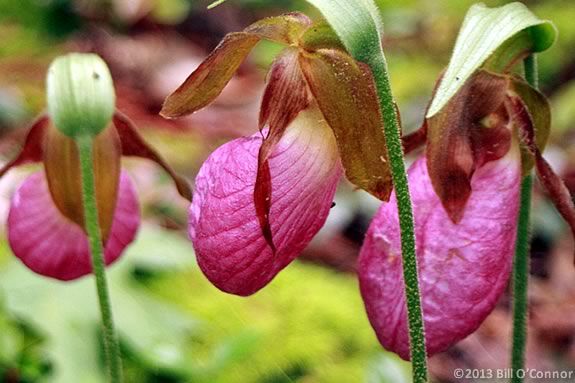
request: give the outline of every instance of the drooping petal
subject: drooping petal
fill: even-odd
[[[12,160],[0,168],[0,177],[4,176],[11,168],[17,166],[32,162],[38,162],[42,160],[43,154],[43,145],[46,129],[49,123],[49,119],[47,115],[42,115],[33,121],[23,145],[18,155]]]
[[[409,170],[409,179],[414,210],[417,252],[427,348],[430,355],[440,352],[475,331],[495,305],[506,286],[511,269],[518,211],[518,198],[521,171],[518,155],[512,152],[498,161],[489,162],[477,170],[471,180],[472,193],[460,224],[453,224],[433,189],[424,158],[417,160]],[[382,345],[407,360],[409,356],[409,344],[407,326],[407,312],[404,292],[399,225],[395,193],[388,202],[383,204],[371,224],[361,251],[359,262],[359,277],[361,291],[369,319]]]
[[[271,178],[268,159],[276,145],[282,137],[289,124],[296,118],[299,113],[309,105],[307,85],[298,64],[298,51],[294,48],[286,48],[275,60],[268,76],[268,82],[262,100],[259,119],[259,128],[261,132],[266,126],[268,129],[259,151],[257,176],[254,194],[254,202],[264,237],[274,252],[276,251],[270,226],[269,217],[271,206]]]
[[[556,208],[570,228],[573,238],[575,238],[575,204],[569,190],[561,177],[554,172],[550,165],[545,159],[540,152],[537,152],[535,161],[538,177],[541,182],[547,191],[548,195],[554,204]]]
[[[117,111],[114,115],[113,122],[120,139],[122,155],[127,156],[134,156],[147,159],[153,161],[165,170],[172,179],[176,187],[178,192],[181,196],[189,201],[192,199],[192,190],[187,180],[177,174],[155,149],[149,145],[145,141],[138,132],[133,122],[124,114]]]
[[[260,133],[247,138],[236,139],[218,148],[204,163],[196,179],[196,189],[190,212],[190,236],[194,244],[199,265],[210,281],[221,290],[243,296],[250,295],[264,286],[299,254],[325,222],[333,200],[334,193],[342,171],[333,134],[318,112],[312,109],[304,111],[294,120],[272,152],[269,158],[272,192],[270,217],[271,229],[277,251],[275,255],[263,236],[255,209],[253,195],[256,178],[258,153],[262,140]]]
[[[312,22],[306,16],[300,13],[291,13],[283,15],[264,19],[249,26],[241,32],[229,33],[195,71],[188,77],[184,83],[165,100],[161,113],[165,118],[174,118],[189,114],[202,108],[207,105],[217,97],[255,45],[262,39],[266,39],[286,44],[294,44]]]
[[[44,172],[37,172],[27,178],[17,190],[12,199],[8,219],[8,241],[15,255],[26,265],[36,273],[64,281],[76,279],[91,272],[91,261],[87,238],[82,228],[61,214],[51,198]],[[107,265],[114,262],[134,239],[139,225],[140,217],[139,208],[134,188],[128,176],[123,172],[120,179],[118,196],[114,218],[109,237],[105,245],[105,261]]]
[[[534,162],[538,177],[558,211],[570,227],[573,236],[575,239],[575,204],[569,191],[563,180],[553,170],[542,154],[543,149],[547,141],[550,129],[551,121],[550,105],[546,98],[535,89],[525,83],[515,80],[505,103],[517,129],[522,146],[522,163],[524,173],[529,173]]]
[[[301,111],[307,107],[309,103],[308,91],[305,79],[300,69],[298,61],[298,50],[294,48],[286,48],[274,61],[269,73],[266,88],[262,100],[259,118],[259,129],[262,130],[267,124],[270,128],[267,138],[273,145],[280,139],[287,127]]]

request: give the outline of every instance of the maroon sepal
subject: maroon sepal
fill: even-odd
[[[113,121],[121,141],[122,154],[128,156],[134,156],[152,160],[165,170],[170,176],[174,182],[178,191],[181,196],[189,201],[192,201],[192,192],[189,183],[183,178],[178,175],[160,155],[151,147],[147,144],[137,131],[135,126],[129,118],[120,112],[116,111],[114,115]]]
[[[287,48],[274,62],[270,71],[267,84],[262,101],[259,119],[259,128],[264,137],[258,156],[258,168],[254,193],[254,200],[256,211],[264,237],[275,254],[276,248],[273,241],[269,217],[271,207],[272,183],[268,159],[276,145],[280,140],[289,125],[301,111],[309,105],[309,100],[307,86],[299,67],[298,60],[298,51],[294,48]],[[267,127],[267,134],[263,131]]]
[[[19,166],[27,163],[38,162],[42,161],[43,157],[43,147],[45,136],[47,126],[48,128],[49,117],[45,114],[43,114],[33,121],[24,142],[20,152],[16,157],[0,169],[0,177],[4,176],[12,167]]]

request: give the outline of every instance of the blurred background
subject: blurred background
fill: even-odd
[[[269,286],[249,299],[226,295],[209,284],[195,264],[193,250],[186,236],[186,204],[176,193],[166,175],[145,160],[123,159],[137,185],[145,221],[138,238],[119,262],[109,269],[116,321],[119,329],[127,382],[252,382],[263,383],[298,382],[409,382],[409,365],[380,347],[365,316],[354,273],[357,255],[365,230],[379,203],[368,195],[342,183],[326,226],[301,257],[278,276]],[[317,17],[317,12],[301,0],[232,0],[208,12],[206,0],[0,0],[0,164],[14,156],[26,133],[26,125],[45,107],[45,73],[52,58],[70,51],[95,51],[107,61],[114,77],[119,108],[137,122],[142,134],[186,177],[192,181],[203,160],[222,142],[255,132],[259,102],[268,65],[281,47],[261,42],[215,103],[190,117],[176,121],[165,121],[157,115],[162,102],[188,75],[227,32],[240,30],[259,18],[296,10]],[[9,199],[20,179],[37,165],[11,172],[0,181],[0,382],[104,382],[104,371],[94,287],[92,277],[71,283],[55,282],[29,272],[12,256],[6,243],[4,226]],[[400,106],[405,132],[420,126],[436,78],[448,61],[460,25],[471,0],[379,0],[386,33],[384,41],[394,93]],[[564,224],[536,184],[531,262],[530,309],[528,367],[540,369],[575,369],[575,269],[573,265],[573,243]],[[575,193],[575,3],[571,0],[523,1],[540,17],[552,20],[560,30],[557,45],[540,56],[541,88],[553,103],[554,123],[551,141],[545,155]],[[510,299],[507,293],[478,331],[444,353],[429,360],[434,382],[453,382],[453,368],[508,368],[510,336]],[[489,5],[502,5],[507,1],[485,1]]]

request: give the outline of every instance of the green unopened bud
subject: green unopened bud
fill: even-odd
[[[89,136],[95,136],[107,127],[112,118],[115,108],[115,94],[112,79],[106,63],[98,56],[94,54],[81,54],[75,53],[56,58],[49,68],[47,78],[47,92],[48,112],[54,124],[61,132],[70,137]]]

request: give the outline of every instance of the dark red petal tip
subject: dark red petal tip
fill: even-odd
[[[32,123],[27,135],[23,146],[17,156],[0,169],[0,177],[4,176],[11,168],[32,162],[38,162],[42,161],[43,155],[43,147],[46,129],[49,123],[49,119],[47,115],[43,114],[35,120]]]
[[[258,168],[254,193],[254,203],[263,234],[274,253],[276,248],[273,241],[269,218],[272,201],[272,186],[268,159],[276,145],[280,140],[288,126],[296,117],[299,113],[307,107],[309,103],[308,90],[299,66],[297,49],[287,48],[274,62],[268,76],[268,82],[262,100],[259,119],[259,130],[267,129],[267,135],[262,131],[264,138],[258,154]]]

